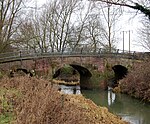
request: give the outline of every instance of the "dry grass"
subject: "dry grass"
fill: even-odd
[[[139,98],[145,101],[146,101],[150,102],[150,61],[146,61],[140,64],[135,66],[129,74],[122,80],[121,80],[120,84],[121,82],[121,90],[124,94],[125,93],[129,94],[137,98]]]
[[[42,79],[39,79],[27,77],[18,77],[10,79],[6,77],[0,80],[0,89],[4,88],[8,90],[11,89],[15,89],[16,91],[19,95],[15,94],[14,93],[13,102],[13,112],[15,116],[16,117],[12,123],[21,124],[126,124],[126,122],[124,122],[118,117],[108,112],[107,108],[99,107],[94,104],[91,100],[86,99],[81,95],[68,95],[62,94],[53,88],[52,89],[51,83]]]
[[[73,82],[75,81],[69,82],[67,82],[63,80],[58,80],[54,79],[53,78],[52,83],[57,84],[70,85],[70,86],[73,85],[74,86],[75,85],[79,85],[80,84],[79,81]]]

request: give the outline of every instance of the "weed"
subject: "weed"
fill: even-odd
[[[143,61],[145,62],[138,64],[140,65],[135,65],[132,70],[124,79],[120,81],[121,85],[121,89],[123,93],[125,93],[130,94],[130,95],[135,97],[138,98],[142,99],[142,100],[150,102],[150,62],[148,61]]]
[[[1,88],[0,91],[0,124],[3,124],[8,123],[14,120],[15,116],[13,110],[14,112],[14,108],[15,98],[16,100],[19,95],[20,97],[20,94],[17,90],[12,88],[13,89]]]
[[[127,124],[121,120],[120,119],[120,118],[110,113],[105,109],[101,107],[101,108],[97,106],[90,100],[86,99],[81,95],[70,95],[62,94],[55,89],[53,88],[51,83],[47,81],[42,79],[38,79],[34,77],[30,77],[24,76],[26,77],[7,78],[3,78],[0,82],[0,88],[2,91],[1,93],[4,98],[3,104],[4,110],[8,107],[12,108],[13,112],[8,113],[1,115],[0,116],[0,120],[2,124],[5,123],[11,123],[11,118],[14,123],[19,124],[88,124],[86,123],[93,124],[102,124],[103,122],[110,123]],[[14,100],[12,105],[7,104],[7,103],[10,99],[11,98],[15,99]]]

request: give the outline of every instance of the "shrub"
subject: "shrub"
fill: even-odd
[[[3,78],[0,82],[0,88],[13,89],[17,89],[12,91],[17,91],[20,97],[16,98],[13,104],[14,111],[13,111],[16,116],[15,121],[14,119],[13,123],[20,124],[84,124],[88,123],[92,124],[105,123],[111,123],[126,124],[126,122],[121,121],[120,118],[108,112],[108,109],[96,106],[91,100],[86,99],[81,95],[70,95],[62,94],[52,87],[51,83],[45,80],[41,79],[36,79],[35,77],[29,78],[31,77],[17,77],[13,78]],[[16,95],[16,92],[12,92],[15,93]]]
[[[121,87],[122,92],[125,93],[130,94],[130,95],[140,99],[145,100],[150,102],[150,62],[146,61],[143,62],[139,64],[136,64],[133,68],[131,72],[129,72],[127,76],[122,80],[120,81]]]

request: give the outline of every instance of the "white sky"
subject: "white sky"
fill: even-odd
[[[41,5],[47,2],[49,0],[34,0],[37,1],[37,5]]]
[[[118,35],[120,36],[119,40],[120,39],[117,46],[117,49],[123,49],[123,37],[122,39],[123,35],[122,37],[123,34],[121,32],[124,31],[125,31],[125,35],[124,33],[125,39],[125,44],[124,48],[125,50],[129,50],[129,35],[128,31],[130,30],[131,31],[130,36],[131,40],[130,38],[131,43],[130,48],[131,51],[139,51],[141,52],[148,51],[146,50],[142,47],[137,44],[137,39],[138,41],[137,34],[137,30],[140,24],[139,20],[139,16],[138,15],[134,16],[135,14],[135,13],[133,14],[129,13],[133,11],[134,12],[135,12],[134,10],[126,7],[124,8],[128,11],[129,10],[131,11],[129,12],[127,12],[121,19],[120,17],[120,22],[118,22],[119,24],[119,28],[121,28],[120,32],[118,32],[117,36]],[[47,2],[49,0],[35,0],[33,1],[37,1],[37,6],[41,7],[42,5],[43,4]]]
[[[134,14],[125,13],[127,14],[123,15],[124,16],[120,18],[120,22],[119,23],[121,24],[119,24],[121,28],[121,30],[118,35],[122,36],[121,37],[121,39],[119,40],[121,40],[118,45],[119,49],[122,49],[123,47],[123,31],[125,31],[124,36],[125,46],[125,50],[129,50],[129,30],[130,32],[130,50],[133,51],[146,51],[142,48],[144,47],[142,47],[137,44],[138,40],[138,36],[137,31],[139,27],[140,23],[139,21],[139,17],[138,15],[134,16]],[[127,9],[129,9],[128,7]]]
[[[137,33],[141,25],[140,20],[142,15],[143,17],[144,15],[138,13],[137,15],[136,11],[130,8],[125,7],[126,11],[127,11],[120,20],[121,31],[125,31],[125,50],[129,50],[129,31],[130,29],[130,34],[131,48],[130,46],[131,51],[141,51],[139,52],[147,51],[147,50],[143,48],[143,47],[138,44],[139,38],[138,39],[138,35]],[[119,48],[123,48],[123,35],[121,32],[120,36],[121,34],[121,38],[122,42],[121,41],[118,45]]]

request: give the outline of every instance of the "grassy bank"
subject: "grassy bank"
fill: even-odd
[[[132,69],[124,79],[120,81],[121,90],[122,92],[130,95],[140,99],[144,101],[150,102],[150,61],[145,61],[141,63],[140,62],[138,66],[136,63],[136,65],[132,67]]]
[[[126,124],[126,122],[124,122],[118,117],[117,116],[110,113],[107,108],[103,107],[100,107],[96,105],[90,100],[86,99],[81,95],[66,95],[59,92],[52,86],[50,82],[46,81],[47,80],[25,77],[19,77],[8,79],[10,78],[5,77],[0,80],[0,87],[2,96],[1,101],[5,101],[6,102],[1,102],[0,107],[4,109],[5,112],[1,112],[0,114],[1,116],[0,121],[2,124],[4,123],[25,124],[48,124],[46,123],[53,124],[111,124]],[[5,107],[6,107],[11,108],[9,112]],[[8,113],[10,113],[10,115],[4,116]],[[4,118],[2,117],[5,116]]]

